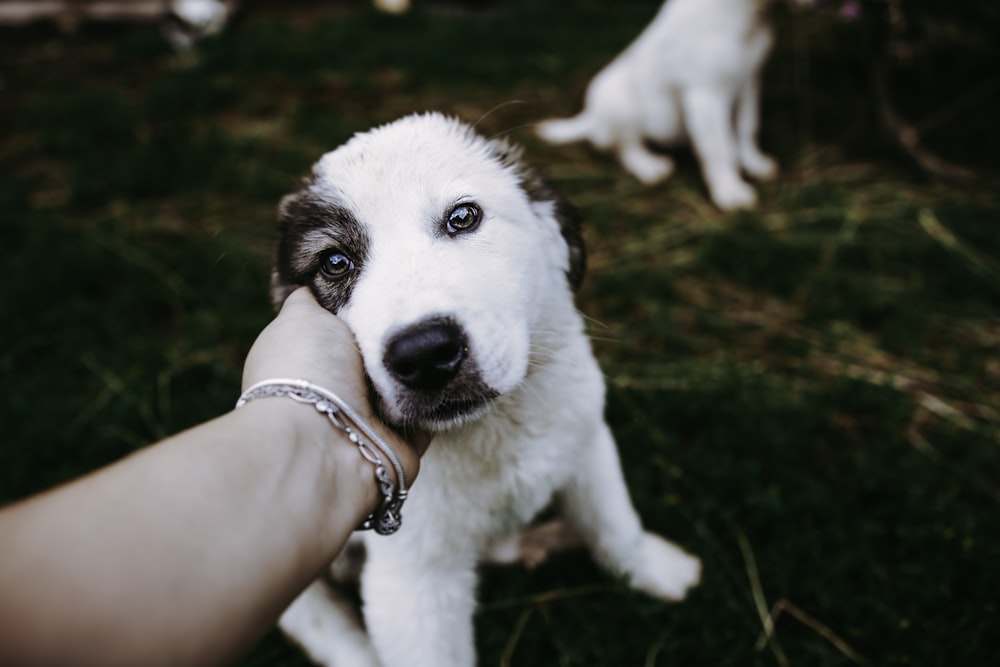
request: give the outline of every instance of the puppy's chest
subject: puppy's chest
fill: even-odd
[[[474,541],[487,540],[524,525],[537,515],[551,500],[554,492],[563,486],[569,477],[575,449],[581,445],[579,439],[572,439],[565,433],[553,432],[528,434],[515,432],[485,433],[478,442],[473,432],[464,439],[435,443],[421,468],[421,491],[429,486],[427,477],[432,478],[434,491],[410,508],[413,513],[419,513],[444,530],[464,532]]]

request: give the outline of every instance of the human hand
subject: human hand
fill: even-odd
[[[409,482],[415,478],[419,467],[419,456],[425,452],[431,438],[424,433],[408,433],[406,440],[384,424],[375,414],[369,400],[362,360],[351,332],[344,322],[320,306],[307,288],[303,287],[289,295],[276,318],[262,331],[250,349],[244,365],[243,382],[244,390],[257,382],[278,378],[307,380],[334,393],[352,408],[378,433],[400,458]]]

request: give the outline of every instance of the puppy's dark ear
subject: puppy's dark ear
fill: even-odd
[[[572,291],[577,291],[581,285],[586,271],[586,250],[582,234],[581,218],[577,209],[561,196],[556,195],[554,202],[554,214],[560,226],[561,233],[567,244],[569,253],[569,262],[567,275]]]
[[[277,207],[277,221],[272,256],[272,268],[270,278],[270,293],[272,304],[276,312],[280,309],[284,302],[291,293],[300,286],[294,280],[290,257],[291,236],[293,232],[290,220],[290,211],[293,210],[302,192],[298,192],[284,196]]]
[[[270,293],[272,304],[276,312],[280,310],[284,302],[290,294],[299,287],[295,285],[291,285],[282,282],[276,270],[272,270],[270,281]]]
[[[578,211],[573,205],[554,190],[543,176],[533,168],[523,166],[519,172],[522,186],[530,199],[535,202],[551,204],[553,214],[559,225],[561,233],[568,247],[568,260],[567,277],[572,290],[576,292],[581,285],[586,271],[586,249],[582,234],[581,217]]]
[[[494,138],[486,141],[495,156],[505,167],[513,170],[517,174],[522,188],[532,202],[551,204],[554,217],[558,222],[563,237],[568,245],[568,260],[567,277],[572,290],[576,291],[582,283],[586,268],[586,251],[581,230],[581,219],[576,209],[554,189],[539,171],[524,160],[522,148],[502,138]]]

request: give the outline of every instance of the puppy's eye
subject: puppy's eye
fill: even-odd
[[[333,250],[325,252],[321,257],[320,266],[320,271],[325,278],[332,279],[339,279],[348,275],[354,270],[355,266],[354,262],[348,257],[339,251]]]
[[[478,227],[482,217],[482,212],[478,205],[471,203],[464,203],[456,206],[449,212],[446,218],[446,225],[447,233],[451,236],[472,231]]]

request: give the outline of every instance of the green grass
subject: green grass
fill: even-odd
[[[881,136],[864,79],[869,61],[862,26],[782,13],[780,43],[767,72],[763,144],[783,163],[782,179],[760,188],[763,203],[756,212],[724,215],[710,207],[690,156],[681,155],[679,175],[664,187],[644,188],[621,172],[612,159],[581,146],[550,148],[533,139],[528,126],[545,115],[575,111],[588,78],[642,29],[656,2],[497,2],[481,13],[419,10],[403,18],[381,17],[359,2],[252,5],[230,29],[189,58],[169,53],[155,29],[104,25],[66,36],[46,27],[0,32],[0,209],[3,213],[0,367],[6,390],[0,404],[0,502],[37,492],[232,407],[242,359],[253,337],[271,316],[266,287],[274,206],[320,154],[361,130],[411,111],[440,108],[518,140],[584,214],[591,269],[579,297],[609,381],[608,409],[636,505],[649,525],[703,558],[705,581],[684,603],[669,606],[633,593],[601,572],[582,554],[569,554],[528,573],[518,568],[485,570],[475,623],[483,665],[902,665],[986,667],[1000,660],[1000,201],[996,170],[996,96],[970,107],[927,135],[929,146],[983,173],[981,186],[965,190],[926,179]],[[980,84],[1000,59],[983,25],[963,43],[946,42],[948,58],[895,78],[905,109],[921,116]],[[299,652],[272,632],[243,664],[306,665]]]

